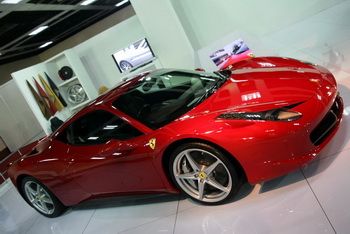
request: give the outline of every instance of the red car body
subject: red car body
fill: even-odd
[[[29,152],[11,166],[8,171],[12,181],[21,191],[20,184],[22,179],[27,176],[34,177],[43,184],[67,207],[91,198],[97,197],[146,193],[179,193],[169,176],[168,165],[169,161],[168,156],[175,147],[187,142],[203,142],[214,146],[229,154],[239,165],[248,181],[252,185],[284,175],[311,162],[332,138],[339,128],[342,117],[343,107],[342,100],[338,94],[336,82],[332,74],[325,68],[291,59],[271,57],[263,57],[245,60],[230,66],[230,75],[225,83],[204,101],[177,119],[157,129],[151,129],[113,106],[114,101],[136,83],[151,74],[144,73],[123,83],[97,99],[68,120],[54,133],[41,141]],[[111,141],[101,145],[79,146],[67,145],[56,139],[64,129],[77,119],[94,110],[105,110],[116,115],[142,132],[141,136],[123,141]],[[227,113],[254,113],[294,105],[292,108],[295,113],[301,113],[302,117],[292,121],[260,121],[262,120],[219,118]]]

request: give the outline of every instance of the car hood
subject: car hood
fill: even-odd
[[[306,101],[312,98],[320,87],[325,81],[320,73],[315,67],[304,64],[305,63],[288,64],[288,66],[279,66],[266,62],[264,65],[247,67],[240,67],[231,70],[232,74],[222,87],[211,97],[209,102],[199,111],[211,110],[211,112],[220,111],[229,109],[239,111],[258,111],[276,108]]]

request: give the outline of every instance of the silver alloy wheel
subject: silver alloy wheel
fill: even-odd
[[[47,191],[39,184],[34,181],[27,181],[24,186],[25,193],[27,197],[29,202],[38,210],[43,213],[47,215],[52,215],[55,210],[55,206],[53,201],[51,197]]]
[[[209,203],[222,201],[224,199],[229,195],[232,189],[232,177],[226,165],[215,155],[205,150],[199,149],[187,149],[180,152],[175,158],[173,165],[173,174],[179,186],[190,196],[200,201]]]
[[[74,104],[78,104],[83,102],[86,98],[86,94],[83,88],[80,84],[77,84],[70,86],[67,91],[68,100],[72,103]]]

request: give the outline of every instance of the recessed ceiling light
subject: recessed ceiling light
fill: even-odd
[[[118,7],[130,1],[128,0],[124,0],[122,1],[115,5]]]
[[[48,26],[42,26],[38,28],[30,33],[28,34],[31,36],[39,34],[39,33],[48,28]]]
[[[0,3],[3,4],[17,4],[23,0],[4,0]]]
[[[43,48],[48,46],[49,45],[53,43],[53,41],[48,41],[50,42],[47,42],[40,46],[39,48]]]
[[[79,4],[85,6],[90,4],[96,1],[97,0],[86,0],[83,2]]]

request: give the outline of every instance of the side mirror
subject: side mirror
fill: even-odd
[[[205,69],[201,68],[196,68],[195,71],[200,71],[205,72]]]
[[[108,141],[105,145],[103,145],[101,150],[99,152],[100,156],[117,155],[121,155],[127,153],[131,151],[137,147],[138,146],[124,141],[120,141],[112,139],[113,140]]]

